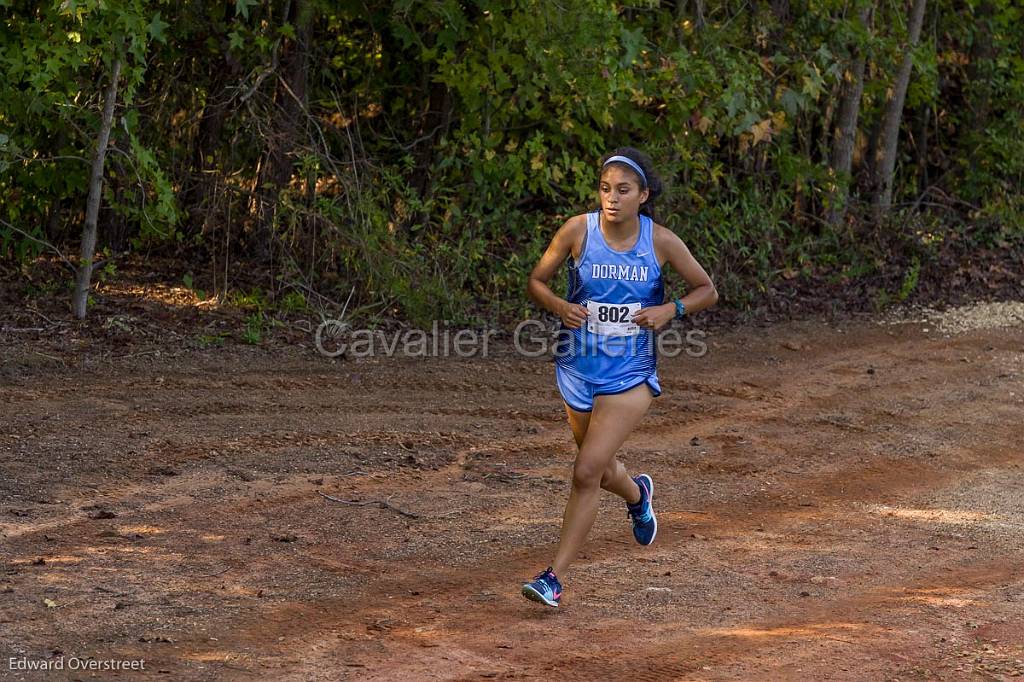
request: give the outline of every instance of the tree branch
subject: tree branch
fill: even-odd
[[[335,502],[352,506],[364,506],[377,505],[384,509],[389,509],[403,516],[411,518],[420,518],[420,515],[406,511],[392,505],[388,501],[382,500],[354,501],[337,498],[317,491],[320,496],[328,500]]]
[[[27,238],[40,244],[50,249],[59,256],[62,261],[69,267],[73,274],[76,272],[76,268],[60,250],[52,244],[44,240],[38,238],[13,225],[2,219],[0,221],[4,226],[21,234]]]

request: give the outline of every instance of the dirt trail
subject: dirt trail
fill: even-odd
[[[58,369],[8,346],[2,388],[0,521],[3,561],[0,586],[0,679],[90,679],[90,673],[10,671],[9,658],[145,659],[144,672],[95,674],[101,679],[280,680],[676,679],[1007,679],[1024,675],[1024,339],[1021,328],[974,330],[948,338],[922,324],[883,326],[865,320],[855,324],[800,323],[711,335],[707,357],[662,359],[663,395],[621,452],[628,468],[654,475],[660,535],[651,548],[634,545],[623,506],[607,495],[583,557],[570,569],[560,609],[544,608],[519,596],[520,581],[547,565],[554,548],[575,449],[553,384],[551,362],[521,358],[331,361],[298,352],[254,353],[238,348]]]

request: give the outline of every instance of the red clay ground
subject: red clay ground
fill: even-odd
[[[1020,327],[944,337],[921,323],[889,326],[864,321],[848,324],[796,323],[710,335],[708,356],[661,361],[663,394],[621,454],[631,471],[649,471],[657,482],[658,540],[647,549],[633,543],[623,505],[607,496],[585,552],[566,578],[562,608],[552,610],[521,598],[519,584],[549,562],[557,536],[574,449],[548,362],[521,358],[329,361],[303,347],[271,352],[236,347],[124,356],[94,352],[53,359],[27,342],[3,345],[0,501],[0,677],[5,679],[398,680],[1006,679],[1024,674],[1024,344]],[[145,660],[142,673],[10,671],[11,658],[55,661],[75,658]],[[391,507],[334,503],[317,492],[353,502],[387,501]]]

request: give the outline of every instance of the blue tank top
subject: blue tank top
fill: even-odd
[[[639,235],[632,249],[624,252],[615,251],[607,245],[599,225],[599,210],[587,214],[587,230],[578,264],[570,254],[568,261],[568,301],[587,307],[591,311],[587,321],[578,329],[570,329],[563,323],[555,353],[556,363],[563,369],[594,383],[608,383],[632,376],[648,376],[656,371],[656,346],[653,330],[640,328],[629,321],[636,310],[664,303],[664,285],[661,270],[654,251],[653,220],[641,214]]]

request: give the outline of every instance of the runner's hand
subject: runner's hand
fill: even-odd
[[[675,307],[673,303],[669,303],[640,309],[633,317],[633,322],[645,329],[658,329],[669,323],[675,315]]]
[[[587,308],[581,305],[564,301],[558,313],[564,324],[568,327],[573,329],[580,328],[589,314]]]

